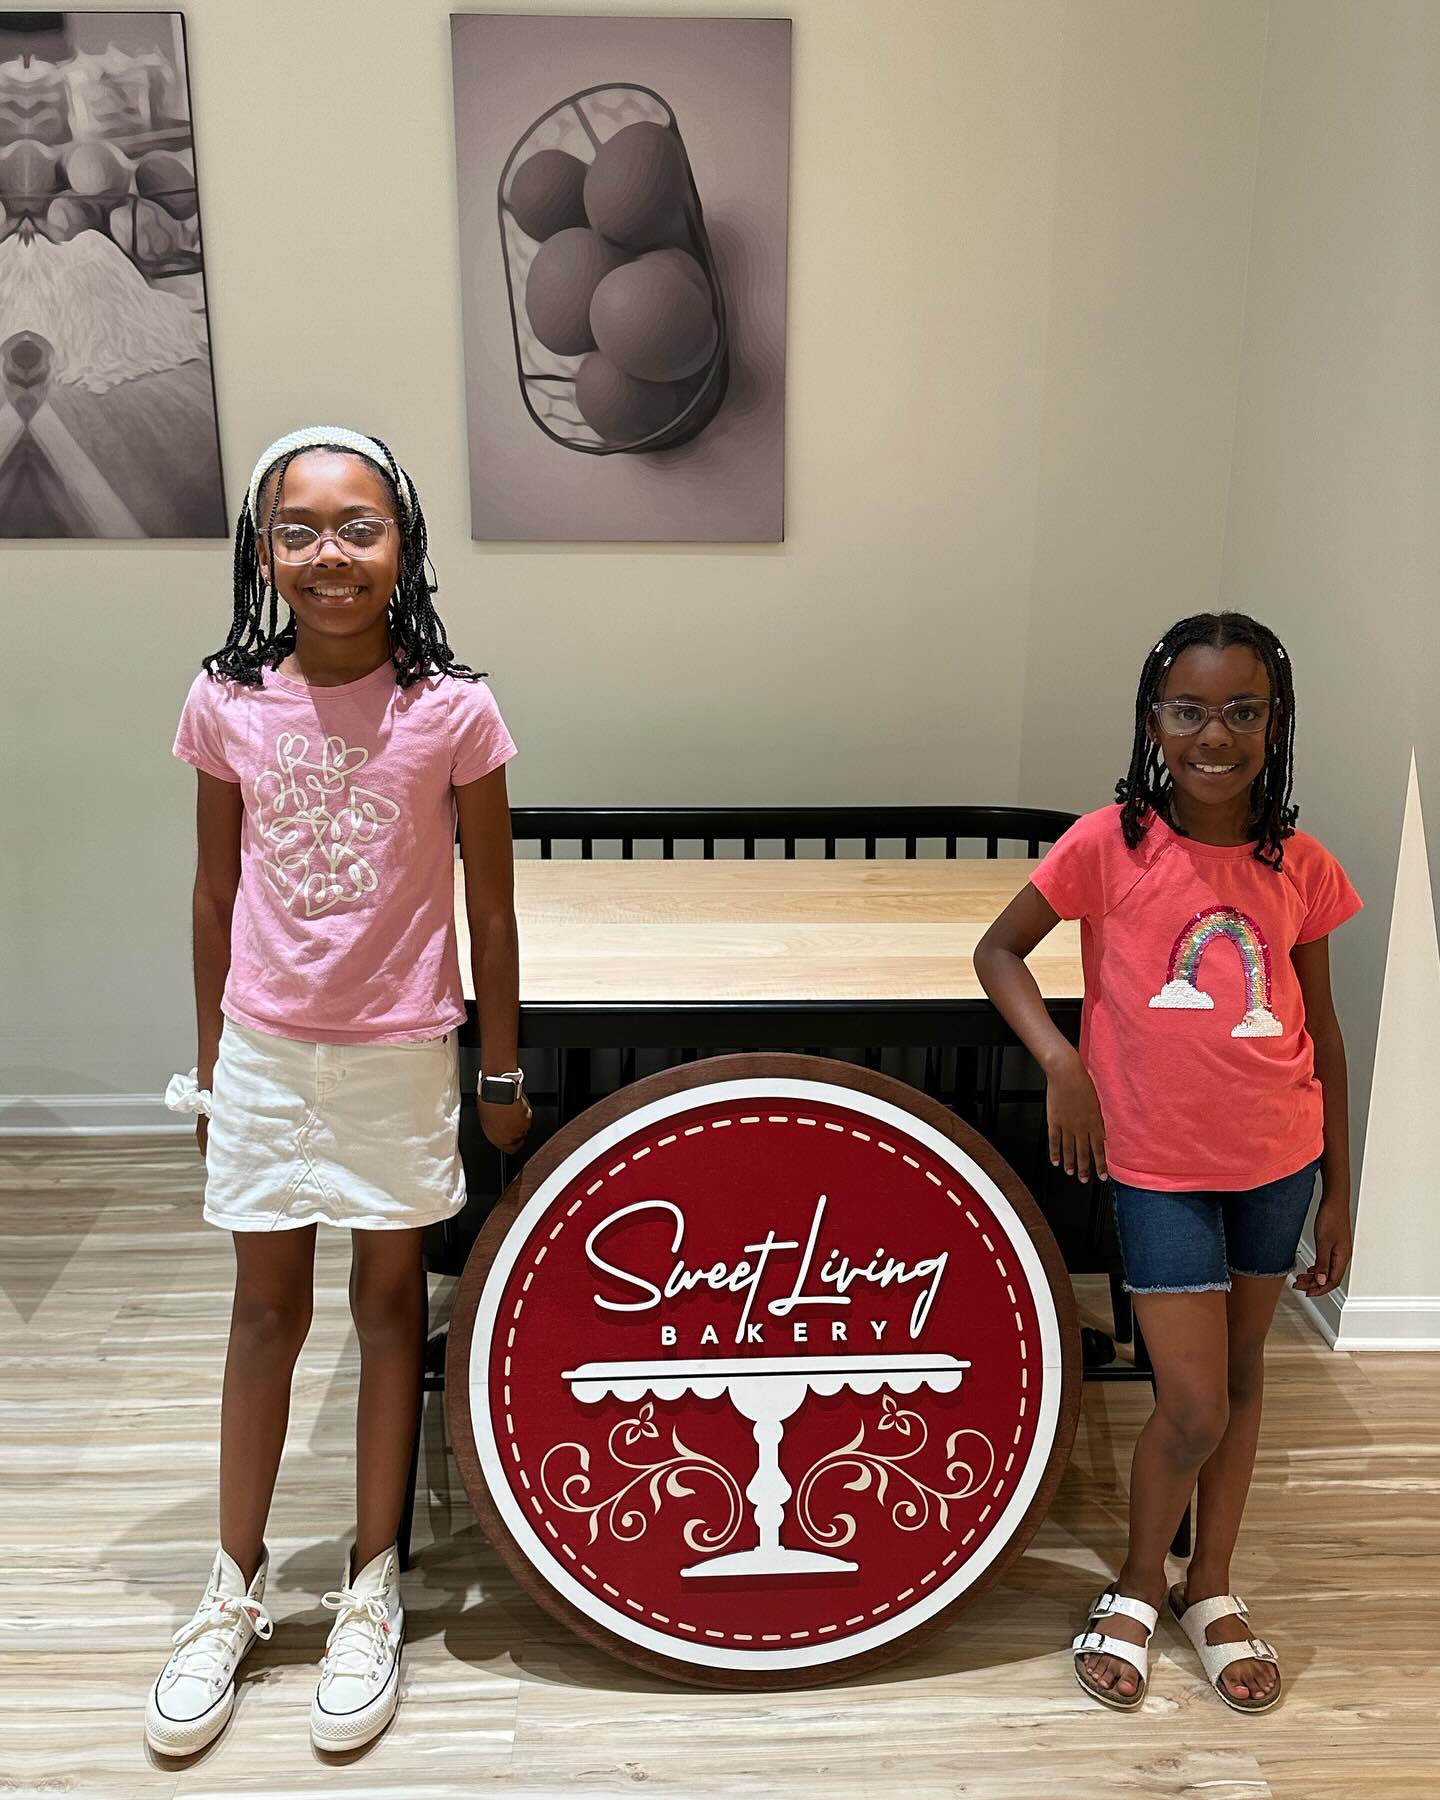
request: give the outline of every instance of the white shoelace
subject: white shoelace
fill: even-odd
[[[212,1590],[207,1593],[191,1619],[172,1635],[172,1643],[176,1647],[171,1659],[175,1673],[213,1679],[221,1672],[222,1658],[229,1645],[229,1634],[246,1619],[262,1641],[271,1637],[273,1626],[269,1613],[260,1602],[247,1596],[224,1596]]]
[[[321,1605],[337,1613],[322,1661],[322,1678],[335,1675],[366,1676],[373,1672],[384,1653],[386,1637],[389,1633],[389,1610],[383,1597],[377,1594],[361,1595],[347,1588],[328,1592],[322,1596]]]

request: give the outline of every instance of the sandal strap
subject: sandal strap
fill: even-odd
[[[1122,1614],[1138,1621],[1152,1634],[1158,1622],[1158,1612],[1156,1608],[1136,1598],[1121,1595],[1110,1588],[1100,1595],[1092,1607],[1089,1617],[1092,1625],[1094,1621],[1116,1614]]]
[[[1072,1642],[1072,1652],[1077,1656],[1085,1654],[1107,1654],[1124,1662],[1134,1668],[1143,1683],[1148,1676],[1148,1645],[1138,1645],[1127,1640],[1115,1638],[1095,1630],[1090,1630],[1077,1635]]]
[[[1225,1670],[1236,1662],[1251,1660],[1268,1662],[1278,1669],[1279,1661],[1272,1647],[1264,1640],[1253,1637],[1246,1640],[1216,1644],[1201,1643],[1196,1646],[1207,1677],[1213,1686]]]
[[[1249,1612],[1246,1603],[1236,1595],[1219,1595],[1198,1601],[1187,1608],[1180,1617],[1181,1626],[1197,1645],[1203,1641],[1203,1633],[1212,1624],[1222,1618],[1238,1616],[1248,1622]]]

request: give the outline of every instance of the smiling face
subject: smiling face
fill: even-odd
[[[1221,820],[1232,830],[1243,831],[1251,822],[1250,787],[1263,770],[1267,748],[1279,726],[1279,708],[1272,703],[1266,729],[1249,733],[1233,729],[1219,714],[1219,709],[1234,701],[1272,701],[1270,681],[1263,663],[1249,647],[1233,645],[1223,648],[1192,646],[1178,654],[1162,681],[1159,698],[1163,701],[1189,701],[1212,711],[1204,726],[1191,736],[1167,736],[1152,713],[1147,729],[1159,746],[1167,770],[1175,784],[1181,825],[1188,831],[1197,819]]]
[[[302,634],[331,639],[360,637],[381,625],[400,576],[401,539],[394,499],[380,473],[362,457],[342,451],[311,449],[298,454],[285,470],[278,509],[272,522],[269,512],[276,479],[268,476],[259,493],[258,557],[263,575],[271,580],[270,529],[284,523],[307,526],[323,534],[311,560],[298,563],[275,557],[274,579],[280,595],[296,614]],[[359,555],[333,534],[343,523],[362,518],[390,521],[382,541],[370,555]]]

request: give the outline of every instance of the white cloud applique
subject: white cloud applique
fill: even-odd
[[[310,918],[374,893],[378,883],[374,868],[363,851],[399,820],[400,808],[391,800],[357,783],[354,778],[370,759],[367,749],[347,746],[340,736],[326,737],[313,757],[308,736],[283,732],[275,742],[275,766],[264,769],[254,783],[256,829],[265,848],[262,859],[265,872],[289,908],[301,907]]]

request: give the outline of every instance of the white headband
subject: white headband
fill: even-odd
[[[337,447],[352,451],[370,461],[385,474],[390,475],[390,466],[380,445],[370,437],[343,427],[319,426],[300,429],[278,439],[266,449],[256,464],[248,489],[247,504],[253,523],[259,524],[257,506],[260,486],[270,469],[289,453],[310,448]],[[419,499],[414,484],[407,472],[401,469],[398,490],[402,506],[407,516],[412,516]]]

